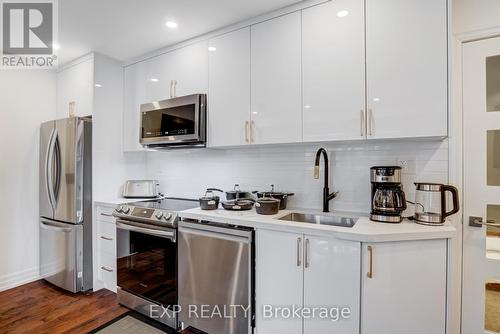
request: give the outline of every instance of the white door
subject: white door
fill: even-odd
[[[366,2],[366,46],[367,76],[368,138],[387,138],[447,136],[447,0],[371,0]]]
[[[75,116],[87,116],[92,115],[93,111],[94,72],[94,60],[92,56],[91,58],[75,65],[69,67],[57,73],[57,118],[65,118],[70,117],[70,108],[72,108]],[[70,107],[70,103],[73,105]]]
[[[463,263],[462,333],[500,332],[500,293],[498,289],[500,281],[500,228],[493,226],[500,224],[500,38],[464,43],[463,50],[463,139],[464,181],[463,236],[464,240]],[[492,226],[483,226],[488,223]]]
[[[360,243],[330,238],[311,236],[305,235],[304,286],[304,307],[315,307],[322,306],[349,309],[349,317],[337,320],[316,318],[304,319],[304,334],[328,333],[349,334],[359,334],[360,282]]]
[[[431,240],[362,244],[362,255],[361,334],[445,334],[446,326],[447,256],[447,241],[443,239]]]
[[[209,40],[209,74],[208,119],[209,147],[245,145],[249,143],[250,99],[250,27],[241,29]]]
[[[252,138],[254,143],[259,144],[283,143],[302,142],[302,121],[301,102],[302,98],[301,83],[301,12],[295,12],[251,26],[251,106]]]
[[[365,139],[365,106],[364,7],[364,0],[342,0],[332,1],[303,10],[302,24],[303,62],[303,133],[304,141],[324,141]]]
[[[298,234],[263,230],[259,229],[256,236],[256,328],[258,334],[273,334],[277,333],[302,334],[302,320],[297,318],[284,318],[280,313],[276,315],[264,313],[266,307],[270,306],[274,308],[282,306],[290,308],[294,305],[301,307],[303,303],[303,234]]]

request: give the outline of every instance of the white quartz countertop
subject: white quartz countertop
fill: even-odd
[[[266,216],[257,214],[255,209],[248,211],[229,211],[221,209],[215,210],[202,210],[199,208],[189,209],[178,213],[181,218],[216,222],[250,227],[264,229],[300,233],[323,236],[332,236],[340,239],[364,242],[380,242],[399,241],[454,238],[456,234],[456,229],[448,223],[443,226],[428,226],[417,224],[409,220],[405,220],[400,224],[379,223],[370,221],[367,216],[360,216],[355,214],[338,212],[330,213],[330,215],[349,217],[360,217],[355,225],[350,228],[279,220],[277,219],[286,215],[291,212],[315,213],[324,214],[320,212],[312,210],[282,210],[278,214]]]

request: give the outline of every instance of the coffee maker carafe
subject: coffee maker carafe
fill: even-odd
[[[400,223],[402,219],[401,213],[407,208],[405,195],[402,188],[401,179],[401,167],[397,166],[377,166],[370,169],[371,193],[371,209],[370,218],[372,221],[388,223]]]

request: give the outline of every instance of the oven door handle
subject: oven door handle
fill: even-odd
[[[116,223],[116,227],[119,229],[136,232],[146,234],[163,238],[169,239],[175,242],[176,238],[176,234],[175,231],[165,231],[161,230],[149,229],[132,225],[128,224],[126,221],[122,220],[117,220]]]

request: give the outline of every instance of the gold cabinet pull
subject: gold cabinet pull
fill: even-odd
[[[302,246],[302,238],[300,237],[298,238],[297,239],[297,265],[299,268],[302,264],[301,258],[302,258],[301,252]]]
[[[371,136],[373,135],[373,111],[370,107],[370,109],[368,109],[368,126],[367,124],[368,130],[368,135]]]
[[[360,133],[361,137],[364,137],[365,135],[366,126],[365,125],[365,114],[363,109],[361,109],[360,112]]]
[[[249,125],[249,121],[246,121],[245,124],[245,142],[248,143],[249,143],[248,131]]]
[[[367,248],[369,255],[369,270],[367,274],[367,277],[371,279],[372,277],[373,279],[373,248],[372,246],[368,246]]]
[[[309,247],[310,243],[308,237],[305,242],[305,268],[309,268],[310,264],[310,257],[309,253],[310,253]]]
[[[252,120],[250,124],[250,143],[253,143],[254,141],[253,133],[253,129],[255,125],[255,122]]]

